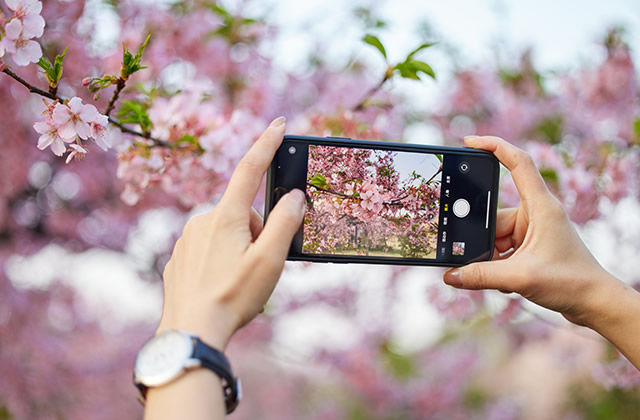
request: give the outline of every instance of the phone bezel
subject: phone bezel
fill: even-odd
[[[305,254],[301,256],[292,254],[293,249],[289,249],[288,261],[302,261],[345,264],[349,263],[366,264],[425,266],[458,267],[474,262],[491,260],[494,252],[499,180],[499,162],[493,154],[487,151],[469,148],[459,148],[447,146],[438,146],[392,142],[382,141],[360,140],[343,137],[319,137],[295,135],[284,135],[283,144],[288,140],[330,146],[338,146],[374,148],[380,150],[406,151],[408,152],[468,155],[482,155],[488,157],[493,163],[493,180],[491,189],[489,227],[489,250],[486,258],[480,257],[462,262],[440,261],[433,259],[407,258],[370,256],[322,255]],[[276,167],[275,158],[268,169],[266,180],[265,205],[264,219],[265,223],[273,206],[272,201]]]

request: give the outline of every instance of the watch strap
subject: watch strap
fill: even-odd
[[[219,376],[223,381],[223,394],[225,402],[226,412],[228,414],[232,413],[237,407],[242,396],[241,382],[238,378],[234,377],[229,361],[223,353],[205,343],[197,337],[193,335],[184,333],[192,340],[193,348],[191,358],[199,361],[201,366],[211,370]],[[149,387],[137,379],[134,371],[134,383],[140,392],[138,399],[145,405],[147,392]]]
[[[238,405],[241,398],[241,385],[239,379],[235,378],[232,371],[231,366],[226,356],[218,350],[206,344],[198,337],[192,336],[194,343],[194,351],[192,357],[199,360],[203,366],[213,371],[224,381],[223,388],[226,410],[227,414],[233,412]]]

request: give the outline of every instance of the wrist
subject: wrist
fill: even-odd
[[[169,311],[164,311],[160,324],[156,330],[156,334],[169,329],[178,329],[189,333],[198,337],[207,344],[221,351],[225,350],[232,336],[238,328],[231,311],[221,309],[223,308],[210,307],[205,311],[201,311],[191,308],[188,314],[182,315],[173,314]]]
[[[618,330],[624,331],[629,322],[637,322],[638,314],[640,311],[640,295],[632,288],[609,273],[603,270],[603,274],[599,275],[591,293],[591,296],[586,302],[582,319],[584,325],[590,328],[611,340]]]

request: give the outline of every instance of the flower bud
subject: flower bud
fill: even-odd
[[[89,85],[92,82],[93,78],[87,77],[82,80],[82,85],[85,86]]]

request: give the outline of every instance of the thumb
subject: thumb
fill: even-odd
[[[443,278],[444,282],[449,285],[456,288],[477,290],[480,289],[497,289],[506,292],[512,292],[514,285],[512,281],[516,278],[513,272],[513,265],[507,260],[500,260],[496,261],[480,262],[457,268],[454,268],[444,273]]]
[[[267,253],[277,259],[286,259],[292,240],[298,230],[303,219],[305,207],[305,194],[300,190],[294,189],[281,198],[271,212],[262,231],[256,240],[255,245],[261,253]]]

